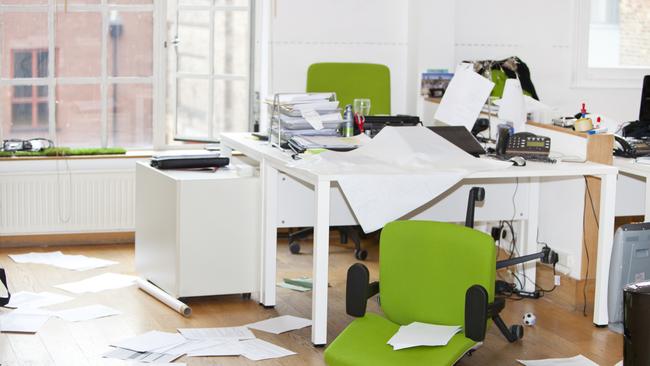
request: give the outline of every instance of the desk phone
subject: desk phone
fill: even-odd
[[[523,132],[510,135],[507,129],[500,130],[496,148],[497,154],[501,155],[529,157],[547,157],[550,152],[551,139],[549,137],[541,136],[526,132]]]

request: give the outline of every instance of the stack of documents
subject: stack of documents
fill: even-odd
[[[10,254],[9,256],[15,263],[27,263],[46,264],[58,267],[72,270],[81,271],[105,267],[112,265],[119,263],[118,262],[80,255],[66,255],[59,251],[54,252],[43,252],[41,253],[33,252],[26,254]]]
[[[417,322],[414,322],[406,326],[401,326],[397,333],[386,343],[390,345],[396,350],[420,346],[446,346],[453,336],[461,330],[461,326],[450,326],[436,325]]]
[[[338,101],[331,101],[332,93],[306,93],[304,94],[284,94],[279,96],[280,102],[279,114],[274,117],[274,122],[272,125],[271,134],[276,135],[281,131],[282,139],[286,140],[294,136],[335,136],[342,120]]]

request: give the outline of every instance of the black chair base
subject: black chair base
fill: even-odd
[[[334,228],[339,232],[341,244],[347,244],[349,238],[354,244],[354,254],[356,259],[361,260],[365,260],[368,254],[366,250],[361,248],[361,239],[358,230],[353,226],[342,226]],[[301,249],[300,244],[300,240],[305,238],[313,234],[313,228],[309,227],[310,228],[304,228],[289,234],[289,249],[292,254],[299,254]]]

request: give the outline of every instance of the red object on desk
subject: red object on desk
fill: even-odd
[[[355,113],[354,116],[354,120],[361,134],[365,133],[364,132],[364,130],[365,116]]]

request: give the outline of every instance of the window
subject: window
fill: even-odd
[[[59,146],[92,146],[151,147],[153,133],[153,93],[154,5],[152,0],[69,0],[65,2],[54,0],[0,0],[0,139],[17,138],[49,137]]]
[[[650,3],[646,0],[579,0],[576,14],[578,25],[576,41],[576,85],[581,86],[632,87],[640,89],[642,76],[650,72],[650,29],[647,25],[647,20],[650,16]]]
[[[41,129],[47,132],[48,125],[47,123],[48,117],[47,86],[25,86],[21,85],[13,87],[13,94],[11,100],[11,115],[12,127],[17,130],[22,129]],[[47,70],[48,50],[42,50],[34,49],[32,50],[12,50],[12,66],[13,70],[12,74],[14,78],[40,78],[47,77]]]
[[[169,0],[167,10],[169,22],[168,37],[171,41],[168,48],[168,117],[170,133],[178,140],[216,141],[221,132],[246,131],[251,130],[251,79],[250,75],[251,55],[251,0]]]

